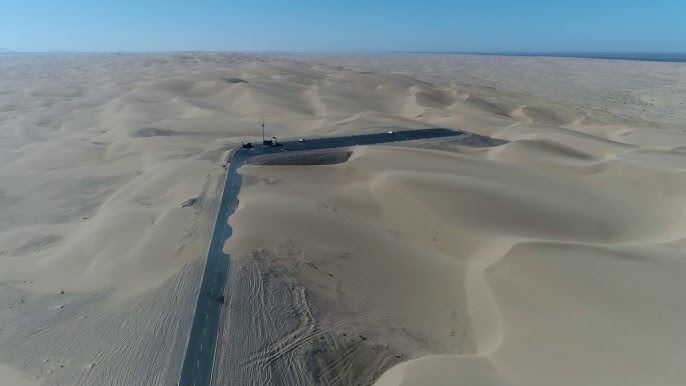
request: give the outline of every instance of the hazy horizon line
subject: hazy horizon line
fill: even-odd
[[[592,59],[607,59],[645,61],[686,62],[686,52],[674,51],[425,51],[409,50],[405,51],[395,50],[359,50],[355,51],[349,50],[334,51],[320,50],[212,50],[171,50],[149,51],[135,51],[123,50],[101,51],[58,50],[48,51],[22,51],[0,48],[0,54],[150,54],[173,53],[195,53],[208,52],[219,53],[224,52],[247,53],[315,54],[418,54],[451,55],[500,56],[543,57],[577,58]]]

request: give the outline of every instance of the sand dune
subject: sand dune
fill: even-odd
[[[361,133],[400,128],[453,127],[478,133],[460,140],[424,141],[262,159],[243,167],[244,181],[238,212],[230,219],[235,234],[224,247],[233,257],[215,378],[218,384],[539,385],[680,385],[683,377],[686,314],[683,252],[686,247],[684,162],[686,154],[684,67],[678,64],[542,58],[476,57],[453,55],[335,55],[179,53],[175,54],[3,55],[0,59],[0,327],[0,375],[11,384],[174,384],[178,377],[227,160],[233,146],[259,137],[259,123],[264,119],[269,134],[284,138]]]
[[[659,318],[660,330],[672,338],[684,317],[680,298],[672,295],[685,291],[678,278],[683,267],[679,251],[660,245],[668,240],[683,239],[681,213],[668,213],[661,210],[680,206],[676,201],[649,204],[650,210],[629,203],[648,202],[629,194],[621,198],[624,185],[614,177],[616,168],[608,168],[597,176],[578,175],[594,190],[579,191],[580,181],[548,166],[526,171],[497,159],[477,162],[454,155],[369,147],[346,164],[307,170],[288,166],[249,168],[244,172],[274,183],[253,186],[242,194],[243,208],[232,220],[239,230],[231,251],[236,254],[247,248],[241,238],[250,238],[246,245],[268,245],[286,239],[296,244],[295,250],[278,252],[279,264],[297,264],[287,269],[302,283],[317,282],[310,285],[312,308],[329,310],[327,303],[345,302],[351,308],[341,320],[354,319],[365,333],[394,343],[403,356],[426,355],[426,341],[452,342],[455,333],[464,337],[452,346],[432,346],[434,353],[482,354],[487,361],[480,366],[472,356],[436,359],[436,370],[429,358],[403,366],[402,384],[453,384],[473,378],[476,384],[558,384],[562,373],[570,386],[581,381],[616,384],[655,377],[676,382],[680,369],[670,358],[679,352],[682,339],[650,343],[635,338],[651,329],[653,317],[663,306],[677,313]],[[431,290],[436,285],[444,293],[463,296],[470,310],[468,316]],[[451,279],[442,281],[440,274],[431,273],[432,280],[415,282],[428,265],[450,272]],[[643,356],[646,367],[627,368],[624,351]],[[408,324],[418,331],[408,336],[387,336],[387,329]],[[454,270],[447,269],[432,257],[436,252],[463,264]],[[648,289],[635,286],[638,281],[651,286],[642,276],[665,278],[664,286]],[[365,316],[365,305],[393,320],[381,323]],[[396,240],[364,226],[369,220],[380,222]],[[389,255],[393,257],[382,273],[369,258]],[[552,320],[558,321],[550,336],[536,344],[540,332]],[[422,250],[393,251],[391,246],[409,241]],[[401,384],[393,375],[402,370],[392,370],[379,384]],[[623,165],[621,175],[643,173],[629,165]],[[546,145],[527,149],[552,157]],[[318,215],[320,200],[329,204],[327,215]],[[575,358],[594,346],[594,354],[581,361]],[[500,374],[500,368],[537,376]],[[360,246],[373,234],[375,248]],[[423,319],[427,316],[448,322],[427,324]],[[672,363],[653,372],[648,371],[657,363]],[[397,301],[409,302],[420,293],[422,298],[395,307]],[[257,219],[270,216],[268,227]],[[363,259],[365,271],[353,267]],[[394,279],[401,278],[402,287],[393,286]],[[350,254],[346,259],[335,258],[337,253]],[[405,266],[409,261],[419,263],[421,267]],[[299,342],[295,354],[308,345]],[[448,315],[462,315],[463,321],[453,319]],[[271,235],[269,240],[262,239],[259,234]],[[449,370],[439,368],[453,362]]]

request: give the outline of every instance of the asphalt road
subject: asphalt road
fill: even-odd
[[[243,177],[236,171],[254,156],[259,155],[298,151],[345,147],[454,136],[467,133],[445,129],[422,129],[353,136],[309,139],[303,142],[295,141],[288,141],[274,147],[268,146],[264,147],[259,145],[252,149],[240,148],[236,150],[228,167],[221,201],[207,257],[193,322],[178,385],[187,386],[211,385],[224,303],[224,293],[229,270],[229,255],[223,253],[223,246],[232,234],[232,229],[228,222],[229,217],[234,213],[238,203],[238,197]]]

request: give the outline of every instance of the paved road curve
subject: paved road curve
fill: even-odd
[[[229,271],[229,255],[223,253],[223,245],[233,233],[227,219],[234,213],[238,203],[238,195],[243,177],[236,171],[253,156],[286,152],[344,147],[453,136],[467,133],[445,129],[424,129],[342,137],[310,139],[304,142],[293,141],[285,142],[279,147],[258,147],[251,149],[239,148],[234,154],[227,170],[224,188],[206,262],[192,326],[180,377],[179,385],[190,386],[211,385],[224,299],[224,291]]]

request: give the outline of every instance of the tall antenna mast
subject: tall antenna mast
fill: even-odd
[[[263,144],[265,140],[265,125],[264,120],[263,118],[261,125],[262,130],[262,134]]]

